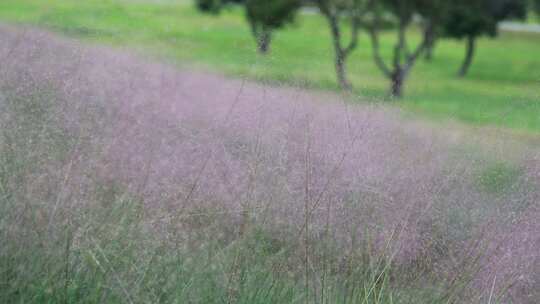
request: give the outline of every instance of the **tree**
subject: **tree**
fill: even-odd
[[[223,4],[223,0],[196,0],[196,5],[198,9],[204,12],[214,13],[218,13],[220,11]]]
[[[359,32],[362,22],[363,17],[368,13],[375,2],[374,0],[315,0],[315,3],[327,21],[330,29],[335,56],[335,67],[339,86],[344,90],[351,90],[352,86],[346,75],[346,61],[348,56],[357,48]],[[344,23],[343,20],[350,25],[350,38],[348,43],[344,43],[342,35],[343,31],[342,27]]]
[[[257,49],[261,54],[265,54],[269,52],[273,31],[280,28],[293,21],[297,12],[301,6],[302,0],[196,0],[196,5],[201,11],[215,14],[219,13],[224,6],[231,3],[243,4],[245,11],[247,20],[251,28],[251,31],[257,43]]]
[[[536,12],[536,14],[540,15],[540,0],[531,0],[531,5],[532,9]]]
[[[420,43],[416,46],[412,52],[409,49],[407,38],[407,30],[411,23],[415,15],[420,13],[418,0],[380,0],[373,10],[374,16],[373,22],[367,26],[372,42],[374,60],[376,64],[386,77],[390,79],[391,83],[391,87],[390,92],[393,97],[401,97],[403,94],[403,87],[404,83],[416,61],[426,48],[430,39],[430,31],[425,31]],[[387,65],[381,54],[379,41],[379,37],[381,14],[383,11],[387,11],[394,15],[398,22],[397,35],[397,41],[393,50],[393,56],[391,64]]]
[[[423,29],[426,39],[425,58],[427,61],[431,61],[433,57],[433,53],[436,43],[439,38],[441,33],[441,29],[444,18],[449,6],[453,2],[446,0],[417,0],[416,3],[419,15],[424,20],[423,25]]]
[[[481,36],[495,37],[498,33],[498,23],[503,20],[514,18],[525,18],[526,14],[526,0],[454,0],[447,13],[444,24],[444,35],[456,39],[466,39],[466,51],[464,59],[457,76],[463,77],[467,74],[474,58],[477,38]]]
[[[272,36],[272,32],[293,21],[297,12],[301,5],[301,0],[245,0],[246,15],[251,27],[254,36],[257,42],[259,52],[265,54],[268,52]]]
[[[434,34],[430,36],[431,38],[427,41],[425,51],[425,55],[424,57],[426,61],[431,62],[433,59],[433,54],[438,40],[438,36],[435,31],[437,29],[430,26],[431,25],[426,25],[426,28],[424,29],[425,33],[423,34],[428,35],[433,32]]]

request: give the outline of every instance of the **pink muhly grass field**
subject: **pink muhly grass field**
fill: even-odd
[[[188,239],[188,231],[198,228],[189,219],[191,215],[206,212],[215,213],[217,229],[226,242],[231,242],[252,225],[268,231],[277,239],[299,244],[294,251],[301,260],[305,248],[309,259],[316,260],[318,244],[332,244],[339,260],[358,250],[383,256],[402,272],[410,272],[415,282],[434,277],[446,282],[462,279],[469,283],[463,294],[473,294],[471,303],[504,292],[516,303],[534,303],[540,296],[540,156],[538,148],[506,136],[486,140],[482,129],[412,120],[395,108],[379,103],[352,104],[343,96],[288,87],[273,86],[155,63],[114,50],[85,46],[34,30],[19,31],[3,26],[0,30],[0,87],[19,96],[52,96],[54,124],[74,139],[65,158],[48,157],[50,146],[34,156],[40,168],[28,173],[20,189],[26,197],[44,201],[54,185],[61,187],[61,201],[51,209],[83,208],[86,196],[100,183],[115,185],[144,201],[145,227],[158,239]],[[1,110],[0,121],[4,130],[15,132],[22,128],[8,111]],[[506,171],[491,168],[501,162],[507,163],[517,173],[499,181]],[[0,110],[7,96],[0,94]]]

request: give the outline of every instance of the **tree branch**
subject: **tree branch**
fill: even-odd
[[[380,49],[379,40],[377,29],[379,25],[379,16],[380,15],[376,14],[373,24],[367,27],[371,39],[373,52],[374,60],[376,64],[386,77],[390,78],[392,74],[390,69],[385,63],[380,53]]]
[[[356,48],[358,44],[359,28],[360,26],[357,17],[353,17],[351,21],[351,39],[348,46],[344,49],[344,55],[346,56]]]
[[[407,57],[407,61],[406,64],[405,69],[408,70],[412,67],[418,58],[423,52],[425,50],[429,43],[429,39],[430,39],[428,35],[424,35],[424,36],[421,42],[417,47],[413,53]]]

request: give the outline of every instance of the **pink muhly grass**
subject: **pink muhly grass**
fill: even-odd
[[[84,182],[87,170],[103,179],[117,182],[130,191],[144,198],[145,204],[156,216],[155,226],[184,218],[200,210],[215,209],[227,215],[223,222],[224,232],[254,221],[278,235],[305,235],[306,242],[321,240],[323,235],[330,234],[341,252],[360,251],[358,239],[371,242],[372,250],[388,254],[392,261],[404,269],[429,269],[442,277],[453,278],[461,259],[480,236],[487,243],[473,248],[478,250],[467,256],[478,257],[478,270],[470,281],[488,294],[493,287],[495,294],[509,286],[511,297],[526,304],[538,298],[540,237],[538,205],[540,198],[539,161],[531,150],[516,160],[523,172],[518,183],[523,188],[504,194],[488,193],[477,186],[476,177],[489,158],[488,148],[481,146],[467,151],[466,147],[475,145],[457,131],[457,141],[453,129],[443,130],[440,126],[405,119],[398,110],[377,104],[354,105],[331,93],[317,93],[289,87],[269,86],[197,71],[181,70],[104,48],[81,46],[45,33],[29,30],[23,32],[1,27],[0,58],[7,56],[1,69],[0,83],[26,92],[33,83],[40,83],[51,89],[62,106],[57,116],[63,127],[83,143],[73,153],[75,165],[69,179],[72,187]],[[50,163],[46,176],[52,176],[56,170],[70,162]],[[82,152],[91,155],[82,160]]]

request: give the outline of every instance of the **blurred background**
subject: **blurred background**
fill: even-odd
[[[235,76],[326,90],[348,89],[361,102],[390,100],[399,95],[399,106],[433,119],[454,119],[477,125],[502,126],[521,132],[540,131],[539,85],[540,81],[540,45],[538,2],[534,0],[412,1],[326,0],[322,1],[282,0],[277,1],[205,0],[119,0],[115,1],[25,0],[4,0],[0,5],[0,17],[5,21],[35,25],[85,40],[135,48],[150,54],[164,57],[181,65],[195,66]],[[399,49],[401,32],[403,40]],[[376,36],[377,46],[372,44]]]

